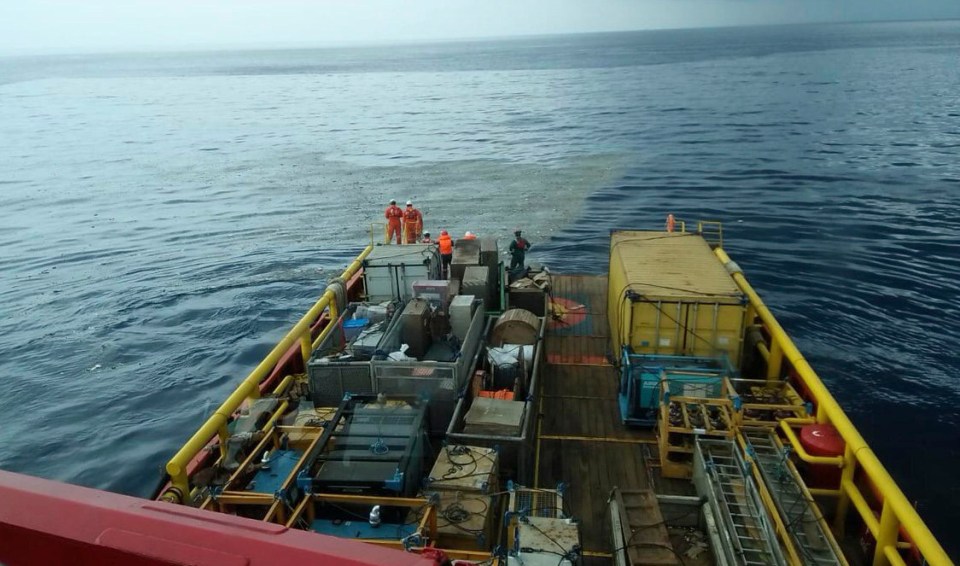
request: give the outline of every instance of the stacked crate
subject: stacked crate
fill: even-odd
[[[424,495],[431,497],[437,502],[438,517],[437,530],[440,547],[464,550],[484,550],[489,548],[494,541],[494,523],[498,513],[497,504],[499,458],[496,450],[482,447],[461,445],[448,445],[442,448],[427,480]]]
[[[807,408],[802,398],[789,383],[780,381],[732,379],[727,386],[739,399],[739,409],[735,415],[737,426],[762,427],[777,427],[780,421],[786,418],[802,418],[807,416]]]
[[[733,438],[736,433],[736,424],[728,379],[693,383],[673,381],[665,376],[661,381],[661,398],[658,442],[662,476],[672,478],[691,478],[695,438],[699,436],[718,438]]]

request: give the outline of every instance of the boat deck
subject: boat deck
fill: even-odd
[[[539,397],[541,419],[536,447],[537,452],[536,487],[553,488],[560,482],[566,484],[564,498],[566,511],[580,521],[585,565],[611,564],[611,529],[607,501],[613,488],[628,491],[656,488],[658,492],[692,494],[690,482],[661,481],[654,462],[656,437],[653,429],[629,429],[621,423],[618,402],[618,371],[608,360],[609,332],[606,311],[607,277],[592,275],[554,275],[552,293],[555,305],[559,304],[548,326],[545,348],[548,363],[542,375]],[[662,563],[677,563],[670,552],[660,548]],[[685,565],[698,563],[684,556]]]

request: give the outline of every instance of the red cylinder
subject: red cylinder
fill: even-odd
[[[802,427],[800,433],[800,442],[803,447],[810,455],[831,457],[843,456],[845,449],[845,442],[835,427],[830,424],[814,424]],[[812,487],[830,488],[834,489],[839,486],[842,471],[839,467],[831,465],[809,465],[808,484]]]

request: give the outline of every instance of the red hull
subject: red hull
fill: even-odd
[[[0,563],[11,566],[56,565],[60,564],[102,566],[138,564],[146,565],[243,566],[295,564],[364,566],[384,564],[430,566],[437,563],[433,558],[228,515],[213,513],[184,506],[152,501],[0,471]]]

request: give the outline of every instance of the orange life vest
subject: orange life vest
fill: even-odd
[[[452,238],[448,235],[441,235],[438,239],[439,248],[441,255],[449,255],[453,253],[453,243]]]

